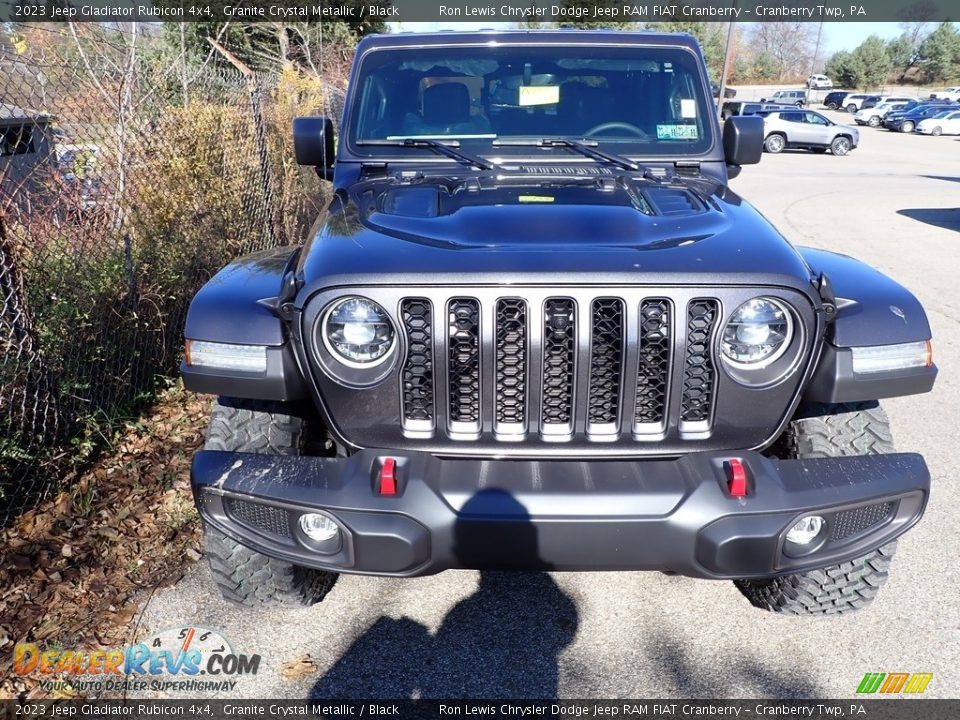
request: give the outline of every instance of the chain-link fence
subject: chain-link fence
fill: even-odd
[[[51,490],[74,464],[85,459],[118,420],[132,417],[155,389],[158,376],[174,374],[181,346],[183,318],[194,291],[234,255],[298,241],[322,201],[320,182],[294,164],[288,131],[293,116],[316,111],[322,104],[321,82],[291,69],[252,78],[207,58],[190,58],[162,37],[90,24],[81,26],[43,26],[0,36],[0,523],[5,524]]]

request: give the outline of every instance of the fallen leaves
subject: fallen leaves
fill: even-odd
[[[192,453],[202,445],[209,403],[206,398],[188,393],[178,386],[163,393],[150,413],[135,423],[129,423],[116,440],[112,451],[81,475],[65,483],[63,491],[19,517],[15,525],[0,532],[0,651],[8,655],[16,642],[34,642],[67,648],[95,649],[129,643],[139,603],[146,599],[146,592],[182,576],[185,561],[199,560],[200,530],[189,485],[189,466]],[[0,681],[1,697],[36,697],[40,693],[30,678],[5,678]]]
[[[282,664],[280,672],[282,677],[287,680],[292,680],[307,677],[314,674],[318,671],[319,667],[317,663],[308,653],[300,657]]]

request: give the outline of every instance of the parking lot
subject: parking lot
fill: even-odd
[[[911,288],[926,304],[940,376],[934,394],[886,402],[899,448],[924,453],[933,475],[933,495],[924,521],[901,540],[891,579],[872,608],[857,615],[829,620],[779,617],[752,608],[731,583],[702,581],[651,573],[571,573],[483,574],[463,570],[410,581],[343,576],[323,603],[306,611],[240,610],[224,604],[201,562],[176,586],[157,591],[150,597],[138,634],[187,623],[219,629],[236,651],[263,655],[259,675],[241,680],[229,696],[270,697],[669,697],[851,697],[865,672],[933,672],[927,696],[955,698],[960,690],[960,630],[958,487],[953,468],[960,400],[960,137],[918,137],[861,127],[861,146],[845,157],[788,151],[746,169],[731,185],[795,243],[826,248],[859,257]],[[298,672],[281,673],[284,663],[310,655]],[[827,113],[838,122],[853,121],[847,113]]]

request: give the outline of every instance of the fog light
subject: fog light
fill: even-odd
[[[800,545],[807,545],[818,537],[824,525],[824,519],[820,516],[812,515],[799,519],[788,532],[786,538],[788,542]]]
[[[298,525],[305,536],[318,546],[318,550],[329,552],[333,552],[339,549],[340,539],[340,529],[336,522],[326,515],[315,513],[307,513],[300,516]]]

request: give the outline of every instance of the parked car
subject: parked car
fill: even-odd
[[[844,98],[850,94],[850,91],[834,91],[829,93],[824,97],[823,104],[827,108],[836,110],[842,107]]]
[[[950,87],[931,93],[929,98],[937,100],[948,100],[960,102],[960,86],[953,87]]]
[[[843,101],[843,107],[852,114],[856,112],[860,109],[863,102],[872,97],[878,97],[869,94],[857,93],[851,93],[846,96]]]
[[[858,146],[859,132],[855,127],[837,124],[818,112],[807,110],[789,110],[764,113],[764,147],[767,152],[778,153],[789,148],[809,149],[815,152],[825,152],[828,148],[836,156],[845,155]]]
[[[884,126],[893,131],[909,133],[915,130],[917,123],[925,119],[947,110],[957,109],[957,105],[953,103],[942,103],[938,102],[921,104],[904,113],[889,113],[884,120]]]
[[[859,125],[868,125],[871,127],[879,127],[882,122],[884,117],[890,112],[897,110],[909,109],[916,106],[920,102],[914,99],[891,99],[870,107],[863,108],[856,113],[854,117],[855,122]]]
[[[882,96],[878,95],[872,95],[864,99],[860,104],[860,109],[868,109],[874,107],[882,101]]]
[[[807,95],[805,90],[778,90],[769,98],[762,98],[760,102],[767,102],[781,104],[792,105],[800,107],[804,106],[807,102]]]
[[[739,101],[733,101],[723,103],[721,114],[721,118],[725,120],[732,116],[741,115],[754,115],[768,111],[792,108],[796,106],[770,103]]]
[[[812,89],[829,89],[833,88],[833,83],[828,76],[819,74],[809,75],[806,81],[807,88]]]
[[[924,119],[918,122],[916,126],[915,132],[922,134],[928,134],[936,136],[943,134],[948,135],[956,135],[960,134],[960,110],[948,110],[939,113],[929,118]]]
[[[193,457],[191,480],[213,579],[228,600],[247,606],[320,602],[342,573],[408,578],[457,568],[477,570],[650,570],[729,580],[757,607],[782,614],[820,616],[847,613],[869,604],[887,578],[897,539],[921,520],[930,491],[930,472],[921,455],[895,452],[878,399],[927,392],[935,381],[928,320],[917,297],[882,273],[844,254],[794,246],[728,185],[729,173],[761,159],[764,122],[750,115],[717,122],[700,47],[692,36],[617,32],[462,32],[450,34],[368,35],[358,44],[336,142],[330,118],[297,118],[293,124],[294,157],[336,188],[306,244],[265,251],[233,261],[195,294],[186,317],[185,387],[215,396],[204,449]],[[621,87],[647,87],[642,104]],[[676,87],[687,93],[682,107],[673,102]]]
[[[724,99],[730,99],[736,97],[737,91],[733,88],[726,86],[724,89]],[[714,82],[711,82],[711,86],[712,92],[714,98],[719,98],[720,90],[720,85]]]

